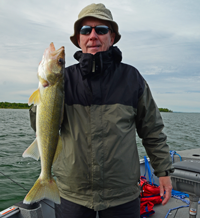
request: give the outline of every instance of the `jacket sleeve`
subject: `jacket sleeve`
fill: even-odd
[[[142,142],[150,159],[151,164],[154,170],[154,174],[159,177],[163,176],[167,176],[173,172],[172,163],[168,145],[166,143],[167,137],[162,131],[164,126],[160,112],[153,98],[150,90],[147,83],[145,82],[144,92],[139,99],[138,103],[136,121],[137,132],[139,137],[142,138]]]
[[[37,107],[33,105],[29,110],[30,121],[32,129],[36,132],[36,109]]]

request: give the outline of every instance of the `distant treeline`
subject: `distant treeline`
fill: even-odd
[[[160,112],[174,112],[166,108],[159,108]]]
[[[14,103],[4,102],[0,102],[0,108],[5,108],[20,109],[29,109],[30,107],[28,104],[24,103]],[[166,108],[159,108],[160,112],[174,112]]]
[[[4,108],[19,109],[29,109],[30,107],[28,104],[24,103],[14,103],[4,102],[0,102],[0,108]]]

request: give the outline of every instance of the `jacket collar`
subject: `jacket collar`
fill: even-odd
[[[120,50],[116,47],[111,46],[109,50],[103,52],[99,52],[94,55],[87,53],[82,53],[82,51],[78,51],[74,54],[74,58],[79,61],[82,75],[84,79],[88,77],[89,77],[101,74],[110,66],[113,62],[120,63],[122,59],[122,55]]]

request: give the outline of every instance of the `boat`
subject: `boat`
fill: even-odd
[[[171,153],[173,162],[173,166],[175,167],[175,172],[171,175],[172,181],[173,189],[185,193],[189,193],[189,198],[181,199],[175,196],[171,198],[167,204],[163,206],[162,204],[154,205],[153,210],[156,212],[150,217],[155,218],[200,218],[200,204],[198,204],[199,199],[200,195],[200,149],[191,149]],[[54,203],[46,199],[32,205],[26,205],[21,202],[19,202],[4,210],[0,212],[0,218],[55,218],[55,207]],[[140,169],[141,175],[145,175],[145,160],[141,158],[140,163]],[[159,184],[158,179],[154,174],[153,178],[156,184]],[[96,217],[98,218],[98,212]],[[153,170],[150,165],[151,170]]]

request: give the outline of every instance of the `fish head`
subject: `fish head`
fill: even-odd
[[[46,86],[52,85],[56,82],[56,78],[58,78],[62,76],[64,70],[65,64],[65,55],[64,46],[63,46],[57,50],[55,48],[53,43],[53,41],[45,51],[43,55],[42,60],[39,65],[38,70],[38,75],[40,83],[43,87],[48,87]]]

